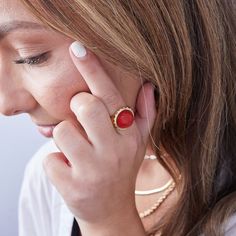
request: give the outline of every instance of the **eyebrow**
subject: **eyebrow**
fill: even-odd
[[[29,29],[34,30],[48,30],[48,27],[45,26],[34,22],[24,21],[19,21],[15,20],[13,21],[2,23],[0,25],[0,40],[2,40],[7,35],[12,32],[20,29],[27,30]]]

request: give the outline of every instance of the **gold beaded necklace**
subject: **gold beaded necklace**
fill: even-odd
[[[171,185],[168,188],[160,198],[148,209],[143,212],[140,212],[139,214],[140,218],[143,218],[150,215],[154,213],[164,201],[170,194],[174,189],[175,187],[175,182],[172,181]]]
[[[161,187],[151,190],[143,191],[139,191],[135,190],[135,194],[138,195],[148,195],[164,191],[165,190],[166,190],[158,200],[148,209],[142,212],[139,212],[139,214],[140,218],[144,218],[154,213],[167,198],[173,191],[175,188],[175,183],[172,178],[168,183]],[[151,156],[145,155],[145,158],[143,159],[155,160],[158,158],[154,155],[149,155]],[[161,156],[165,158],[167,154],[165,154]],[[181,174],[179,177],[180,180],[181,176]]]

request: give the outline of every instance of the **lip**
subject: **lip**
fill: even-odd
[[[57,124],[49,125],[38,125],[37,123],[37,128],[40,133],[44,136],[48,138],[54,137],[53,136],[53,129],[55,128]]]

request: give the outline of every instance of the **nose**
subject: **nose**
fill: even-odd
[[[0,89],[0,113],[3,115],[7,116],[11,116],[23,113],[27,113],[28,112],[34,108],[36,103],[34,98],[25,90],[22,89],[18,90],[8,90],[2,91],[1,86]]]
[[[21,76],[18,68],[14,67],[4,58],[1,53],[0,58],[0,114],[7,115],[5,116],[10,116],[22,113],[27,113],[35,107],[37,103],[31,93],[29,88],[28,88],[26,83]],[[9,54],[5,54],[6,57]]]
[[[26,88],[20,80],[13,77],[1,77],[0,75],[0,114],[7,116],[17,115],[18,114],[22,113],[26,113],[33,109],[36,105],[36,101],[32,95],[28,88]]]

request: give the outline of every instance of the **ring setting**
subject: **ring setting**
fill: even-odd
[[[114,127],[120,130],[123,130],[127,128],[132,125],[132,124],[134,120],[134,114],[133,110],[129,107],[125,106],[127,107],[123,107],[116,111],[115,114],[111,117]]]

